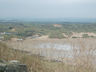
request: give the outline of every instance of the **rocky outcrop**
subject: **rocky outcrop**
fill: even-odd
[[[15,60],[14,60],[7,62],[3,60],[0,60],[0,72],[29,72],[27,70],[27,66],[25,64],[21,64],[19,61]]]

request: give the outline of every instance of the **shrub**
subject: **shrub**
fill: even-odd
[[[88,34],[83,34],[82,37],[84,38],[88,38],[89,37]]]
[[[64,36],[64,35],[60,33],[51,33],[49,36],[49,38],[59,38],[57,39],[67,38],[65,37]]]
[[[74,36],[73,36],[72,38],[79,38]]]

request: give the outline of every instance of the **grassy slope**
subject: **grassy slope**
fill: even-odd
[[[92,66],[91,64],[91,66],[89,65],[86,66],[86,64],[82,65],[84,66],[80,65],[80,62],[75,66],[62,63],[63,62],[56,62],[42,59],[44,58],[38,55],[29,55],[27,52],[15,50],[12,49],[7,47],[5,44],[1,43],[0,44],[0,59],[3,59],[8,61],[11,60],[18,60],[22,63],[26,64],[28,67],[29,72],[95,72],[95,71]],[[78,59],[80,58],[77,59],[82,60],[82,58]],[[89,63],[88,61],[87,63]]]
[[[42,72],[51,72],[50,69],[46,68],[46,66],[44,65],[42,60],[41,57],[40,57],[36,55],[29,55],[24,52],[19,51],[17,50],[13,50],[7,47],[5,44],[1,43],[0,44],[0,59],[3,59],[8,61],[11,60],[18,60],[25,64],[27,64],[28,68],[30,72],[32,71],[35,72],[39,72],[37,71]]]
[[[29,72],[71,72],[69,71],[74,72],[75,71],[73,66],[64,64],[65,63],[60,62],[56,62],[52,61],[44,60],[43,57],[36,55],[29,55],[25,52],[11,49],[12,48],[8,48],[5,44],[1,43],[0,44],[0,59],[3,59],[8,61],[11,60],[18,60],[22,63],[26,64],[28,67]]]

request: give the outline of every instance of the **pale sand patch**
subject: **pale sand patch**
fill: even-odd
[[[43,36],[42,36],[37,39],[49,39],[49,36],[47,35]]]
[[[96,33],[88,32],[82,32],[78,33],[76,32],[72,32],[72,36],[71,34],[70,38],[75,37],[77,37],[82,38],[83,36],[83,34],[88,34],[88,36],[96,36]],[[65,37],[69,37],[64,33],[63,34]]]
[[[96,36],[96,34],[91,32],[83,32],[79,33],[73,32],[73,35],[70,37],[75,37],[73,36],[78,37],[82,37],[84,33],[85,34],[88,34],[88,36]]]

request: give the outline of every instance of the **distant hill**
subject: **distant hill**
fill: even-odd
[[[4,19],[0,18],[0,22],[23,22],[21,21],[26,22],[82,22],[85,23],[83,22],[88,23],[90,22],[91,23],[96,23],[96,18],[2,18]]]

